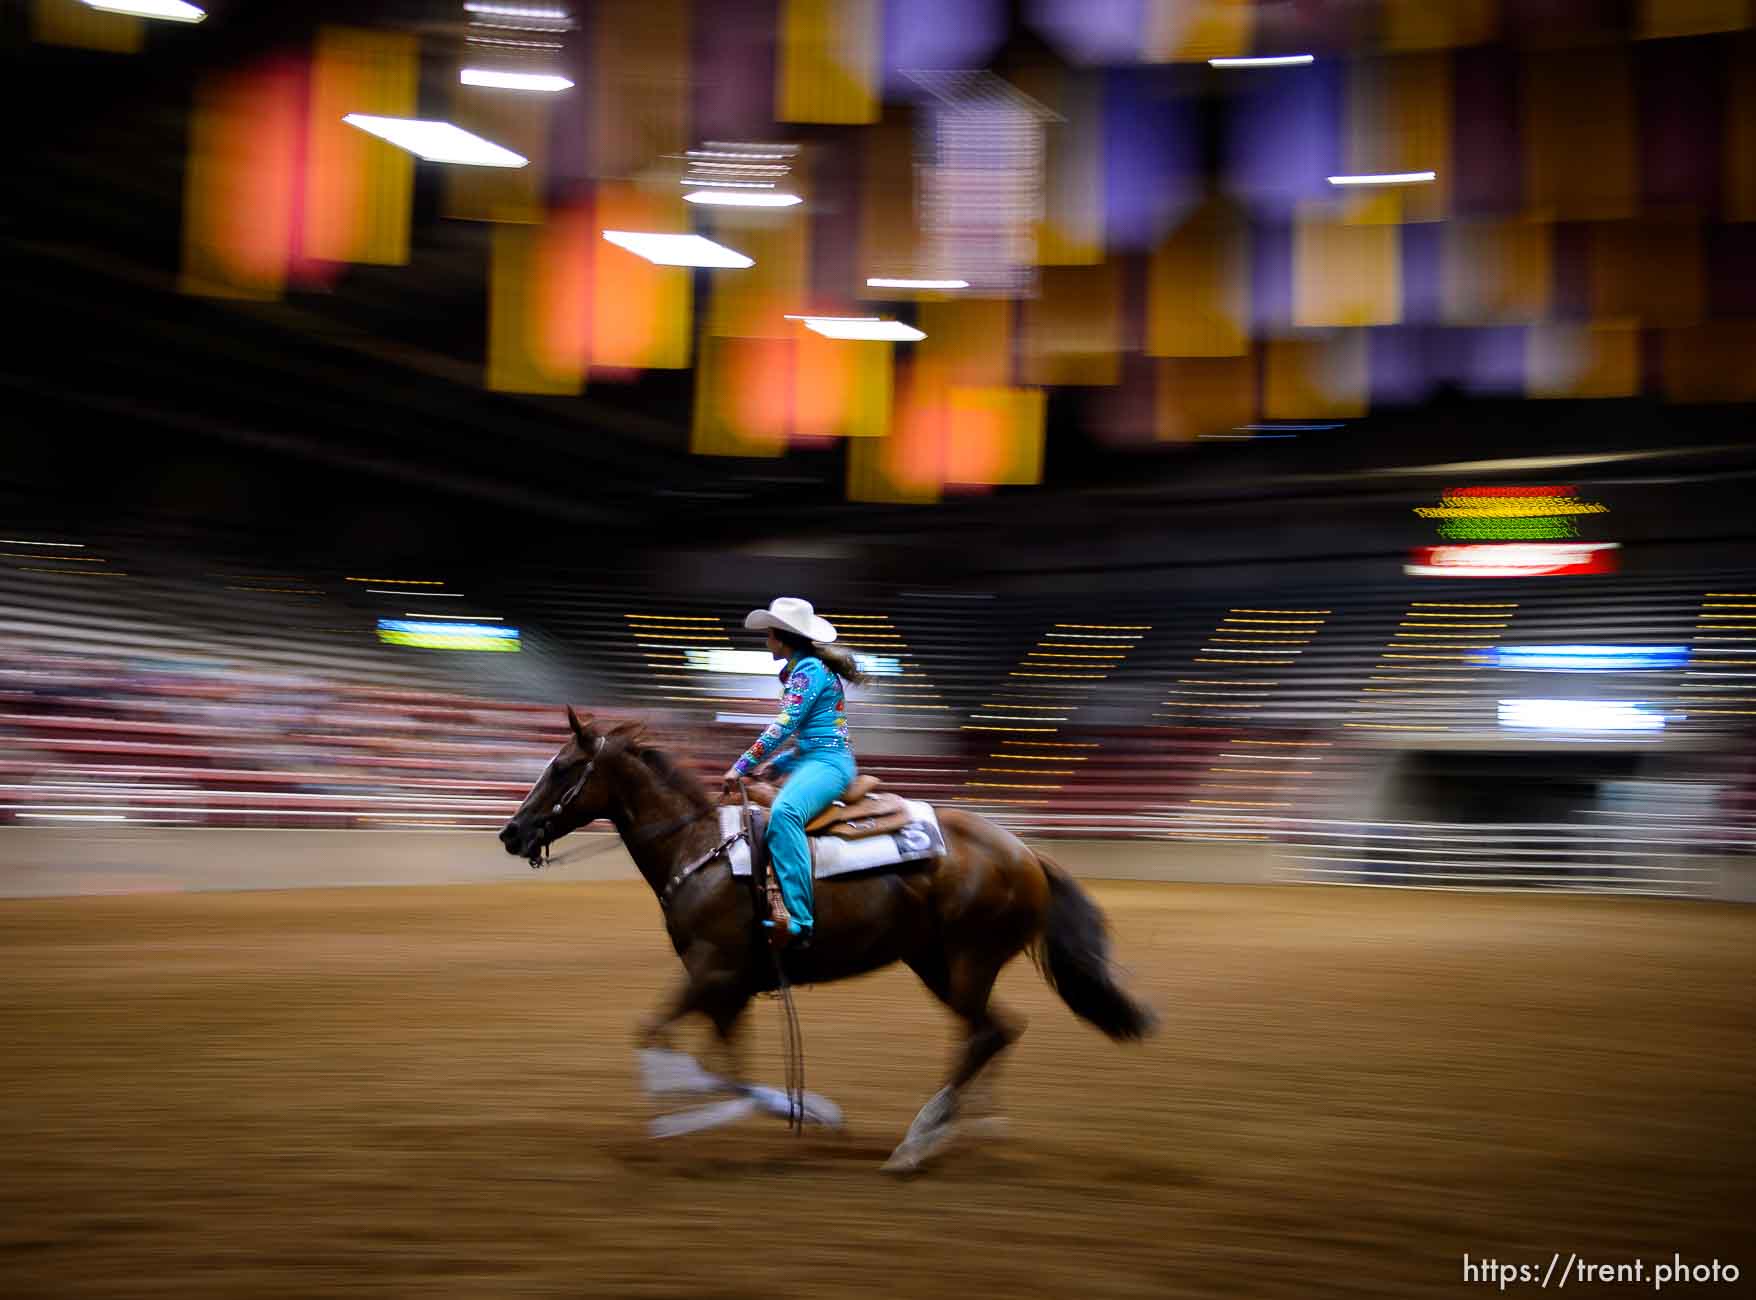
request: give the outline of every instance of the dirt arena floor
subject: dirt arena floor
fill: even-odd
[[[1136,988],[1164,1014],[1160,1036],[1124,1050],[1074,1020],[1024,962],[1006,972],[1000,995],[1032,1022],[1000,1079],[1011,1130],[907,1181],[877,1171],[944,1067],[949,1021],[905,971],[801,994],[810,1086],[843,1104],[846,1133],[792,1138],[772,1119],[664,1143],[647,1140],[630,1047],[633,1025],[674,973],[651,896],[638,882],[165,895],[0,902],[0,1292],[8,1296],[320,1296],[921,1297],[1414,1296],[1492,1293],[1463,1279],[1463,1260],[1719,1261],[1742,1267],[1741,1285],[1672,1285],[1664,1294],[1756,1294],[1756,910],[1706,904],[1283,888],[1096,884]],[[780,1083],[778,1007],[757,1004],[746,1047],[754,1078]],[[1633,1295],[1652,1287],[1575,1284],[1573,1290]]]

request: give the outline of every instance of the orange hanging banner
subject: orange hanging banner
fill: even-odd
[[[653,233],[683,233],[689,230],[681,199],[667,195],[660,197],[633,184],[613,183],[599,186],[595,195],[596,231],[593,242],[594,278],[592,289],[592,366],[620,370],[681,369],[689,367],[692,341],[692,272],[687,268],[657,265],[601,237],[604,229]]]
[[[1042,389],[953,387],[947,393],[947,446],[945,477],[947,484],[991,486],[1038,484],[1042,476],[1045,432],[1045,396]]]
[[[847,496],[849,500],[896,504],[932,504],[940,499],[945,479],[947,416],[944,384],[932,367],[916,358],[897,381],[895,412],[889,437],[852,439],[848,444]]]
[[[582,391],[588,350],[592,228],[589,209],[579,208],[554,214],[546,226],[502,225],[494,228],[491,272],[487,386],[493,390],[554,395],[574,395]]]
[[[181,291],[195,295],[255,299],[275,299],[283,292],[294,260],[295,213],[302,196],[300,166],[304,129],[305,67],[301,62],[283,58],[206,77],[196,90],[190,125],[185,183]]]
[[[793,417],[793,378],[796,347],[791,339],[738,339],[706,336],[700,342],[690,450],[699,455],[777,457],[784,454]]]

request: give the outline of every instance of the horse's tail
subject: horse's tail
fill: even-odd
[[[1156,1016],[1117,984],[1108,955],[1108,933],[1105,918],[1093,899],[1058,865],[1037,854],[1051,891],[1046,923],[1033,954],[1048,984],[1057,992],[1074,1013],[1116,1040],[1136,1040],[1146,1037],[1156,1025]]]

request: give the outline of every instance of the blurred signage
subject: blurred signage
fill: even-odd
[[[1438,521],[1440,536],[1457,541],[1498,541],[1563,539],[1578,537],[1577,517],[1608,513],[1605,504],[1580,500],[1572,485],[1541,485],[1537,486],[1469,486],[1444,489],[1439,506],[1415,507],[1417,516]]]
[[[1517,671],[1598,672],[1671,670],[1685,666],[1689,657],[1689,647],[1685,645],[1507,645],[1490,648],[1476,657],[1482,665]]]
[[[1501,728],[1577,733],[1636,732],[1651,733],[1663,731],[1667,716],[1655,705],[1628,701],[1573,699],[1509,699],[1498,702],[1498,718]]]
[[[377,626],[378,639],[386,644],[445,650],[491,652],[518,652],[521,648],[519,630],[501,625],[445,621],[379,619]]]
[[[1415,548],[1404,572],[1411,576],[1466,578],[1510,578],[1596,574],[1615,572],[1618,542],[1497,542],[1493,543],[1440,545]]]
[[[761,676],[772,676],[779,672],[783,662],[762,650],[708,649],[685,648],[684,653],[686,664],[692,670],[718,673]]]
[[[772,676],[780,671],[784,663],[762,650],[741,650],[721,648],[702,649],[686,648],[684,654],[687,666],[692,670],[735,675]],[[902,675],[901,661],[895,657],[856,654],[855,659],[860,670],[869,675]]]

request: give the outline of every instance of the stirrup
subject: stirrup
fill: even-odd
[[[765,894],[768,911],[768,916],[764,925],[785,934],[793,929],[792,919],[787,909],[777,880],[771,869],[767,876],[765,884]]]

